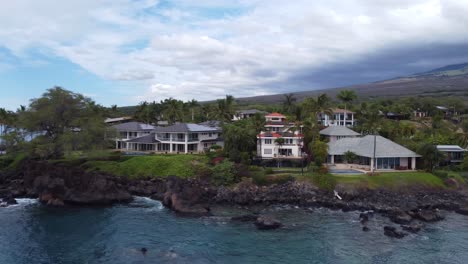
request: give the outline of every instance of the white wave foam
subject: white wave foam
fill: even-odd
[[[136,196],[134,196],[134,200],[132,203],[132,204],[137,205],[143,205],[149,209],[154,210],[162,210],[164,207],[160,201],[154,200],[150,198],[146,197]]]

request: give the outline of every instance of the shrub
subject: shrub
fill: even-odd
[[[441,179],[445,180],[448,179],[449,176],[447,172],[443,171],[439,171],[441,170],[437,171],[434,171],[433,174]]]
[[[219,185],[228,185],[234,183],[236,180],[236,172],[234,163],[226,160],[224,160],[224,161],[214,166],[212,170],[212,180],[214,184]]]
[[[198,178],[202,180],[205,180],[210,179],[213,173],[212,169],[206,165],[204,164],[195,164],[197,165],[193,165],[193,169],[196,176]]]
[[[329,191],[334,190],[335,187],[337,182],[336,181],[336,180],[332,175],[328,174],[322,174],[316,173],[312,175],[312,180],[315,185],[321,189],[327,190]]]
[[[268,168],[265,169],[265,174],[269,175],[267,174],[273,174],[274,172],[273,168],[268,167]]]

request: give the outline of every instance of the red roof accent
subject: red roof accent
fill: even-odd
[[[271,113],[267,115],[264,116],[268,117],[286,117],[284,115],[276,112],[272,112],[274,113]]]

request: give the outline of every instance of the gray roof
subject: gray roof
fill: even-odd
[[[199,125],[211,127],[218,128],[221,126],[221,121],[215,120],[207,120],[209,121],[202,122],[197,125]]]
[[[121,131],[150,131],[154,129],[155,127],[151,125],[139,122],[128,122],[119,124],[113,126],[116,130]]]
[[[359,136],[360,134],[344,126],[330,126],[320,131],[321,136],[322,135],[331,136]]]
[[[147,135],[135,138],[126,141],[124,142],[135,143],[152,144],[159,143],[160,141],[155,139],[155,134],[153,133]]]
[[[177,123],[170,126],[164,127],[160,127],[162,126],[155,127],[154,131],[158,133],[176,133],[195,132],[216,132],[220,131],[220,129],[215,127],[211,127],[197,124],[187,123]]]
[[[336,141],[328,143],[329,149],[329,155],[343,155],[345,152],[350,151],[360,156],[372,158],[374,151],[374,135],[368,135],[364,137],[348,138],[343,138]],[[418,154],[392,141],[381,136],[376,136],[376,150],[375,157],[421,157]]]
[[[468,151],[457,145],[438,145],[436,146],[439,151],[446,152],[463,152]]]
[[[244,114],[250,114],[263,113],[267,113],[267,112],[255,109],[250,109],[246,110],[241,110],[237,111],[237,113]]]

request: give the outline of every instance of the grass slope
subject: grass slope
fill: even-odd
[[[199,155],[154,155],[150,156],[138,156],[129,158],[122,161],[88,161],[83,165],[89,170],[97,170],[109,173],[118,176],[125,176],[130,178],[149,177],[166,177],[172,175],[182,177],[188,177],[195,176],[193,165],[199,163],[206,163],[207,161],[205,156]]]
[[[362,175],[332,175],[337,181],[337,182],[345,185],[349,185],[353,187],[366,187],[372,189],[377,189],[382,188],[395,190],[415,187],[432,188],[445,188],[444,181],[431,173],[421,172],[391,172],[389,173],[382,173],[374,176]]]

